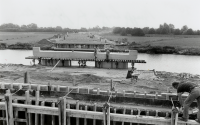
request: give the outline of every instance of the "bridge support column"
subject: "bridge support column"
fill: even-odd
[[[66,60],[64,60],[64,67],[69,67],[70,65],[70,61]]]
[[[41,65],[45,66],[46,64],[45,59],[41,59]]]

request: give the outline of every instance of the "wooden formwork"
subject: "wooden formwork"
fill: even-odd
[[[104,103],[96,103],[92,104],[81,101],[66,99],[65,96],[58,99],[54,97],[50,98],[40,97],[40,90],[47,91],[51,90],[54,91],[60,91],[80,93],[89,94],[99,94],[110,95],[111,92],[114,96],[121,96],[125,97],[129,94],[124,91],[119,95],[118,92],[107,91],[103,91],[99,89],[95,90],[86,88],[80,88],[61,86],[50,87],[47,85],[23,84],[19,83],[15,84],[9,83],[1,83],[0,85],[1,89],[7,89],[6,95],[0,97],[5,102],[0,102],[0,106],[1,114],[0,120],[3,125],[7,123],[10,125],[16,124],[24,122],[28,125],[39,124],[43,125],[47,124],[45,119],[46,115],[51,115],[51,124],[54,125],[58,124],[63,125],[68,125],[76,123],[76,125],[82,124],[86,125],[88,123],[89,119],[93,121],[92,124],[95,125],[99,122],[102,122],[102,124],[107,125],[119,123],[123,124],[126,123],[150,124],[163,125],[177,124],[180,125],[197,125],[198,123],[193,120],[189,120],[187,123],[179,121],[175,118],[178,115],[171,113],[171,109],[159,108],[154,107],[138,106],[123,107],[118,108],[116,104],[110,104],[109,102],[107,107],[104,106]],[[162,95],[154,94],[155,95],[150,95],[146,93],[143,94],[133,93],[134,96],[145,97],[151,97],[158,99],[162,97]],[[10,89],[13,90],[25,90],[25,96],[17,96],[10,93]],[[31,96],[29,93],[29,90],[36,90],[35,96]],[[19,112],[24,112],[25,114],[24,118],[19,118]],[[163,116],[159,115],[160,112],[164,112],[166,114]],[[46,105],[47,102],[51,103],[51,107]],[[19,100],[23,102],[23,104],[18,104]],[[71,118],[76,118],[75,123]],[[84,122],[80,122],[80,119],[84,119]],[[58,120],[55,118],[58,117]]]
[[[36,84],[12,83],[8,83],[0,82],[0,89],[4,89],[19,90],[31,90],[40,91],[57,92],[67,92],[71,91],[71,93],[87,94],[96,95],[108,95],[112,94],[113,96],[120,97],[129,97],[142,98],[151,99],[166,100],[170,100],[171,97],[174,100],[178,100],[176,93],[167,93],[167,92],[159,94],[158,93],[152,94],[146,93],[139,93],[135,91],[128,91],[128,92],[124,90],[122,91],[112,91],[111,89],[105,90],[100,90],[99,88],[95,89],[80,87],[74,87],[55,85],[44,85]],[[183,95],[183,98],[186,98],[187,96],[188,95]],[[112,84],[111,87],[112,89]]]

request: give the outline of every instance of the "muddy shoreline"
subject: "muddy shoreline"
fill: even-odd
[[[131,80],[126,78],[127,73],[127,69],[122,70],[116,69],[100,69],[88,67],[86,68],[71,67],[67,68],[60,67],[56,67],[56,69],[51,72],[50,71],[52,67],[40,66],[41,65],[33,66],[27,66],[19,64],[0,64],[0,82],[24,83],[24,73],[29,72],[30,79],[30,83],[35,84],[43,84],[47,85],[49,83],[56,85],[73,86],[85,87],[92,88],[99,88],[103,90],[107,90],[110,88],[110,84],[111,78],[116,85],[116,90],[121,91],[125,90],[128,91],[135,91],[143,93],[145,92],[149,93],[153,93],[157,92],[160,93],[168,90],[172,91],[176,91],[171,87],[171,82],[178,81],[193,82],[199,84],[200,79],[200,75],[196,75],[187,73],[176,73],[161,71],[156,71],[156,76],[154,73],[145,71],[137,71],[140,72],[139,78],[137,82],[135,80],[131,82]]]

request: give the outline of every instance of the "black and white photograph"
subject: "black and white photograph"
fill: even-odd
[[[200,0],[0,0],[0,125],[200,125],[200,15]]]

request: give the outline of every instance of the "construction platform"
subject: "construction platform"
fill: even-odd
[[[87,65],[86,62],[89,61],[94,61],[95,63],[95,67],[98,68],[117,69],[128,69],[128,63],[131,63],[132,67],[134,67],[134,63],[146,63],[146,61],[144,60],[136,60],[137,58],[138,52],[135,50],[131,50],[127,53],[119,53],[101,52],[97,52],[69,51],[43,51],[38,47],[34,47],[33,50],[33,56],[26,57],[26,59],[31,59],[35,60],[35,59],[39,60],[39,64],[43,65],[44,66],[53,66],[57,65],[59,67],[71,67],[72,65],[72,61],[77,61],[79,65],[79,67],[83,66],[83,67]]]

